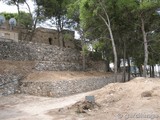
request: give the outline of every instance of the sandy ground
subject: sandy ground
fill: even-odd
[[[160,79],[155,79],[147,78],[149,79],[140,78],[136,78],[126,83],[112,83],[108,85],[101,89],[87,93],[83,93],[67,97],[59,98],[51,98],[39,97],[23,95],[13,95],[5,97],[0,97],[0,120],[160,120]],[[77,113],[77,107],[75,103],[79,101],[83,101],[86,95],[94,95],[96,102],[100,107],[96,107],[91,110],[86,110],[86,113]]]
[[[76,80],[85,78],[88,79],[86,78],[97,77],[105,77],[113,75],[114,74],[104,72],[88,71],[89,72],[77,71],[62,71],[64,72],[60,71],[61,72],[57,71],[43,71],[37,72],[39,71],[34,71],[34,72],[29,74],[23,81],[44,81],[42,82],[46,81],[65,80]]]
[[[12,74],[10,73],[22,74],[24,76],[25,80],[34,81],[44,81],[61,80],[71,80],[87,78],[96,77],[104,77],[112,75],[112,73],[101,72],[93,71],[89,71],[85,72],[81,71],[37,71],[33,69],[35,65],[35,62],[33,61],[14,61],[4,60],[0,60],[0,74]]]
[[[33,67],[35,66],[35,62],[33,61],[16,61],[4,60],[0,60],[0,74],[14,72],[15,73],[19,73],[26,74],[32,72]]]
[[[38,97],[34,96],[26,95],[12,95],[4,97],[0,97],[0,120],[54,120],[54,117],[53,117],[47,113],[54,109],[64,108],[65,107],[73,104],[79,101],[79,100],[83,100],[85,96],[92,93],[93,92],[89,92],[87,93],[83,93],[67,97],[57,98]]]

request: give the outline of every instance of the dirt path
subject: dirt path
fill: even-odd
[[[92,93],[94,92],[86,92],[88,93],[83,93],[67,97],[59,98],[53,98],[39,97],[24,95],[13,95],[5,97],[1,97],[0,100],[0,120],[53,120],[53,117],[46,114],[47,113],[51,110],[53,109],[62,108],[70,105],[73,104],[82,99],[87,95]]]

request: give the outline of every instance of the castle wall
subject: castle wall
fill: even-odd
[[[44,28],[40,27],[35,29],[34,34],[31,41],[32,32],[32,31],[27,29],[21,28],[17,26],[14,27],[13,30],[10,30],[10,26],[7,21],[1,26],[0,27],[0,37],[3,38],[15,40],[15,41],[19,40],[24,41],[30,41],[37,43],[42,43],[52,45],[60,46],[64,45],[64,47],[69,48],[75,48],[74,37],[74,31],[67,30],[63,30],[63,32],[59,34],[57,30]]]
[[[63,49],[57,46],[47,45],[46,44],[30,43],[22,41],[17,42],[11,41],[4,39],[0,38],[0,49],[1,47],[0,54],[0,60],[4,60],[21,61],[36,61],[36,65],[35,65],[34,69],[39,70],[49,70],[53,71],[72,70],[81,70],[80,59],[80,52],[75,49],[67,48],[63,48]]]
[[[32,42],[39,43],[49,44],[51,45],[62,46],[64,44],[65,47],[68,48],[75,48],[74,39],[74,31],[65,30],[60,34],[59,35],[57,30],[42,28],[37,28],[34,33],[33,38],[32,36]],[[20,31],[20,37],[19,35],[20,40],[25,41],[31,41],[30,39],[31,33],[31,32],[26,31],[28,30],[22,29],[24,30]],[[63,44],[62,39],[64,39],[64,43]]]
[[[0,59],[3,60],[3,59],[10,60],[27,60],[50,61],[55,61],[59,62],[61,61],[70,62],[74,62],[78,61],[80,54],[76,49],[66,48],[61,48],[57,46],[55,46],[43,44],[28,42],[21,41],[17,42],[11,41],[7,41],[6,39],[0,38],[0,49],[1,47],[0,55]]]
[[[33,37],[32,41],[35,42],[48,44],[55,45],[59,46],[58,35],[58,34],[54,29],[51,33],[51,31],[46,32],[48,31],[37,30],[36,31]],[[51,39],[50,43],[49,40],[49,39]]]

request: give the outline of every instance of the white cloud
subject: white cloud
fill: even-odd
[[[5,4],[1,1],[0,4],[1,8],[0,6],[0,12],[4,12],[15,13],[17,12],[17,10],[16,6],[9,6]]]
[[[17,7],[13,5],[7,5],[1,1],[0,2],[0,12],[4,12],[13,13],[17,13]],[[27,6],[25,5],[21,5],[20,8],[21,12],[22,11],[28,12]],[[34,3],[30,0],[28,2],[28,3],[30,7],[32,12],[33,12],[34,8]]]

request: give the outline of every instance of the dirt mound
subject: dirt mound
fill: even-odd
[[[99,109],[101,107],[98,103],[94,102],[84,101],[80,101],[76,103],[69,108],[70,109],[76,112],[77,113],[87,113],[92,110],[97,109]]]
[[[95,91],[91,96],[95,96],[96,103],[102,107],[97,107],[96,109],[92,109],[95,108],[91,104],[81,101],[73,105],[67,109],[63,109],[61,112],[57,112],[55,116],[59,116],[62,120],[63,116],[62,118],[63,114],[65,117],[63,117],[67,119],[72,118],[76,119],[80,118],[84,120],[134,120],[132,119],[138,120],[136,119],[144,120],[148,120],[152,119],[156,120],[160,120],[160,79],[156,79],[134,78],[136,79],[129,81],[131,82],[123,83],[112,83],[108,85],[101,89]],[[49,113],[51,116],[55,115],[55,110],[53,113],[53,111]],[[69,116],[65,116],[67,114],[69,114]],[[88,113],[86,114],[81,114],[83,113]]]

